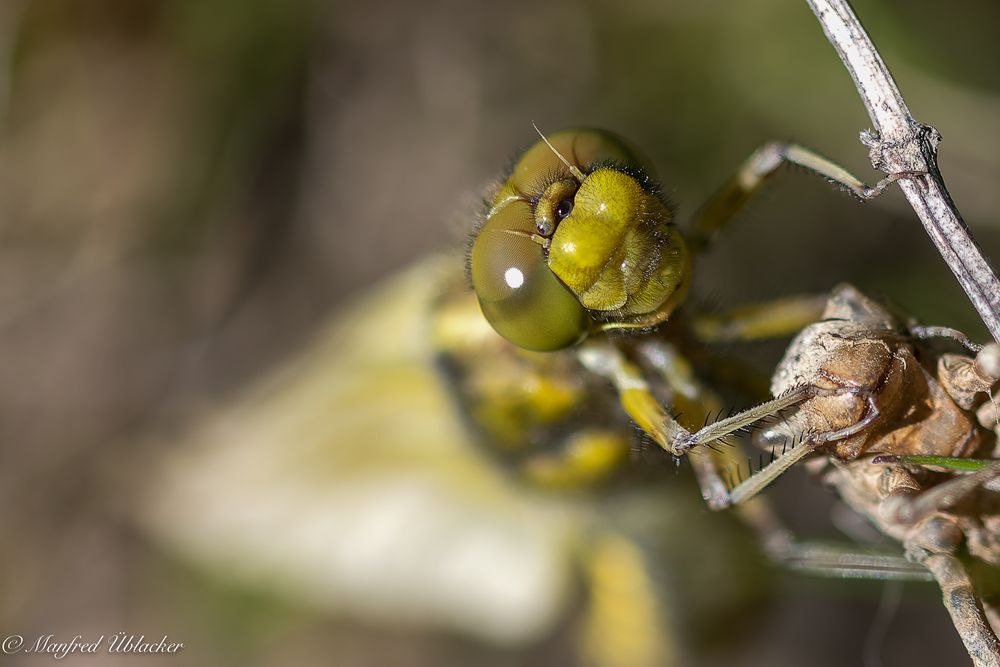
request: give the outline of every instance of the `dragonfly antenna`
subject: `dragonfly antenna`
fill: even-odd
[[[578,182],[582,183],[585,178],[585,176],[581,170],[572,164],[556,149],[533,121],[532,122],[532,126],[551,151],[562,161],[569,170],[572,175]]]

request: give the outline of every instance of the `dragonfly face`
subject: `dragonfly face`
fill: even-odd
[[[672,214],[659,194],[651,166],[620,137],[600,130],[580,129],[562,131],[536,143],[522,155],[492,201],[483,223],[476,233],[469,256],[469,273],[484,316],[500,334],[520,348],[546,352],[572,346],[596,330],[621,323],[657,323],[665,319],[686,293],[690,262],[685,242],[672,223]]]

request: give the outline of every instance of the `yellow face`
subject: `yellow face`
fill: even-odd
[[[685,296],[690,268],[689,254],[683,239],[672,223],[672,214],[658,194],[650,165],[619,137],[600,130],[576,129],[559,132],[529,148],[520,158],[498,192],[473,242],[470,258],[472,282],[484,315],[497,332],[519,347],[539,351],[559,350],[577,343],[593,331],[611,326],[663,321]]]

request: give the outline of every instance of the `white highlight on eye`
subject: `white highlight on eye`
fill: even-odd
[[[519,289],[524,283],[524,276],[521,270],[515,267],[511,267],[505,271],[504,276],[505,281],[508,286],[513,289]]]

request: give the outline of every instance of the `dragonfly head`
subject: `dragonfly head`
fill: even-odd
[[[522,155],[492,201],[484,221],[473,239],[469,260],[471,279],[484,315],[498,333],[522,348],[549,352],[571,346],[598,330],[663,322],[685,297],[690,273],[690,255],[682,236],[672,223],[672,213],[660,195],[650,164],[620,137],[597,129],[574,129],[544,137]]]

